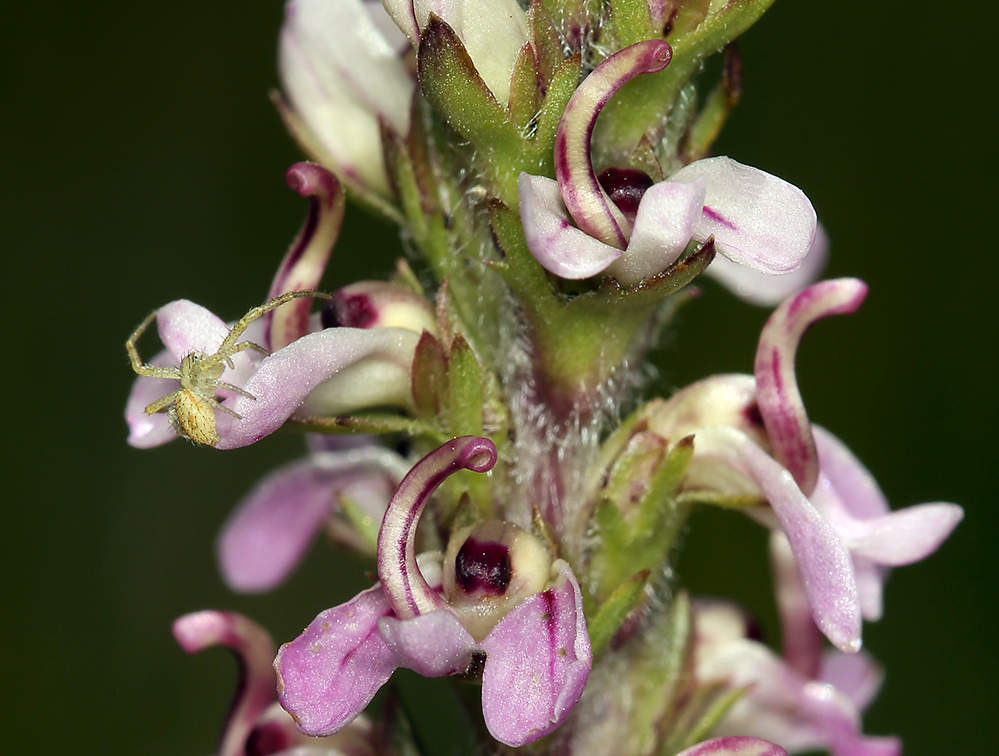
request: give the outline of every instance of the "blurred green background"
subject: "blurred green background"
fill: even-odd
[[[259,597],[231,596],[214,568],[212,539],[232,506],[264,469],[300,453],[301,437],[282,433],[239,453],[214,453],[179,443],[147,452],[126,447],[122,408],[133,377],[121,344],[137,322],[155,306],[186,296],[231,319],[264,297],[276,265],[300,224],[305,204],[284,186],[283,173],[299,156],[266,98],[276,81],[275,43],[282,12],[279,2],[57,3],[6,3],[0,13],[0,249],[3,255],[3,547],[0,551],[0,638],[5,657],[1,714],[6,752],[180,755],[211,753],[236,677],[229,655],[212,651],[190,659],[175,646],[168,629],[175,616],[204,607],[236,608],[264,622],[280,641],[291,639],[317,613],[364,586],[366,565],[318,547],[282,593]],[[812,418],[840,435],[869,466],[896,507],[932,500],[956,501],[966,508],[966,521],[936,556],[891,577],[883,622],[865,628],[865,644],[888,668],[887,683],[865,721],[869,732],[904,736],[907,755],[993,753],[999,738],[994,610],[997,597],[995,397],[997,307],[995,91],[995,5],[981,0],[950,6],[927,2],[780,2],[742,39],[745,95],[717,149],[804,187],[832,238],[831,276],[857,275],[871,284],[870,298],[857,315],[824,322],[807,335],[799,356],[799,378]],[[709,283],[704,297],[685,310],[661,351],[659,389],[668,390],[717,371],[749,371],[765,312],[740,304]],[[681,578],[699,592],[740,597],[776,635],[762,530],[737,516],[707,512],[695,517],[679,569]],[[387,274],[399,249],[392,231],[351,210],[325,288]],[[439,724],[428,733],[445,755],[455,748]]]

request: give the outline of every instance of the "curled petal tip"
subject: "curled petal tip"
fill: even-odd
[[[285,177],[287,185],[301,196],[306,197],[323,194],[334,194],[339,188],[339,183],[334,175],[325,168],[317,164],[309,162],[300,162],[293,165],[287,170]]]
[[[227,624],[225,615],[221,612],[210,610],[206,610],[185,615],[175,620],[171,628],[174,638],[184,651],[189,654],[194,654],[206,648],[220,643]]]
[[[477,437],[470,437],[471,441],[462,447],[459,464],[466,469],[476,472],[483,473],[489,471],[494,466],[497,459],[497,451],[495,445],[489,439]]]

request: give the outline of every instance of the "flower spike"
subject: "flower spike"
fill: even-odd
[[[437,487],[450,475],[463,469],[483,473],[491,469],[496,462],[497,452],[493,443],[487,439],[473,436],[466,436],[454,440],[433,451],[417,464],[403,480],[390,502],[383,521],[378,542],[377,569],[387,600],[397,616],[402,619],[409,619],[425,613],[445,608],[446,604],[429,585],[417,566],[415,551],[415,538],[420,515]]]
[[[770,317],[761,334],[754,369],[757,385],[757,401],[777,460],[789,470],[805,495],[810,497],[818,481],[819,463],[808,417],[796,382],[794,360],[798,344],[805,331],[814,323],[830,315],[854,313],[867,295],[867,285],[857,279],[838,279],[817,283],[780,305]]]
[[[566,106],[555,140],[555,173],[565,206],[581,230],[604,243],[624,250],[631,235],[631,225],[597,181],[590,158],[590,140],[597,117],[610,98],[625,84],[637,75],[662,71],[669,63],[673,54],[670,45],[660,40],[651,40],[630,46],[606,59],[583,81]]]

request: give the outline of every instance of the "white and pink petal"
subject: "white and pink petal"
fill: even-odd
[[[800,189],[777,177],[724,156],[695,161],[670,177],[669,181],[686,182],[703,180],[707,187],[705,203],[692,237],[701,241],[714,236],[716,250],[730,259],[750,268],[772,274],[787,273],[800,265],[811,248],[816,231],[816,215],[810,202]]]

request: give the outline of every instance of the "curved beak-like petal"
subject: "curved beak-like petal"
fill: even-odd
[[[410,370],[418,336],[408,329],[366,329],[332,328],[309,334],[265,358],[242,388],[255,398],[240,395],[227,400],[226,405],[241,416],[241,420],[219,413],[217,420],[220,439],[217,449],[230,449],[246,446],[275,431],[309,399],[302,411],[307,414],[335,415],[371,406],[386,405],[408,406],[410,400]]]
[[[379,532],[377,562],[378,574],[388,600],[397,617],[407,620],[426,613],[447,609],[447,605],[425,578],[417,563],[415,552],[415,539],[420,517],[426,505],[436,489],[447,477],[461,470],[483,473],[491,469],[497,460],[497,450],[490,440],[474,436],[465,436],[453,440],[437,448],[417,463],[401,482],[390,502]]]
[[[721,156],[695,161],[670,177],[670,181],[690,182],[699,179],[706,181],[707,193],[703,209],[692,237],[702,241],[713,235],[719,253],[740,264],[770,274],[786,273],[800,266],[812,246],[817,222],[813,207],[802,191],[784,180],[755,168],[741,164],[727,157]]]
[[[754,365],[759,409],[773,448],[774,456],[794,477],[802,491],[809,497],[814,491],[819,471],[819,463],[811,428],[801,395],[797,386],[794,361],[798,345],[806,330],[815,322],[831,315],[854,313],[867,295],[867,285],[857,279],[838,279],[817,283],[782,303],[769,318],[761,333]]]
[[[507,745],[515,747],[531,742],[551,732],[561,724],[578,701],[586,684],[592,664],[592,653],[584,616],[580,588],[568,564],[560,560],[552,566],[561,575],[553,588],[533,596],[520,604],[498,623],[480,645],[488,654],[483,674],[482,705],[486,725],[493,737]]]
[[[554,145],[555,173],[564,203],[579,229],[608,245],[621,249],[625,248],[631,232],[631,225],[597,181],[591,161],[590,140],[597,118],[605,105],[618,90],[636,76],[663,70],[671,60],[673,49],[663,40],[650,40],[629,46],[608,57],[585,78],[568,102],[559,125]]]
[[[224,732],[219,756],[234,756],[245,753],[244,746],[247,737],[260,716],[274,701],[274,674],[271,664],[274,654],[274,643],[267,631],[244,616],[234,613],[207,610],[186,615],[176,620],[172,628],[175,639],[187,653],[193,654],[210,647],[221,645],[230,649],[239,657],[242,677]]]
[[[339,234],[345,209],[345,192],[333,174],[321,166],[308,163],[297,163],[286,172],[286,180],[289,186],[303,197],[309,198],[309,210],[302,228],[286,254],[274,278],[268,297],[268,301],[290,291],[312,290],[317,288]],[[264,318],[266,342],[264,346],[271,351],[276,351],[309,332],[310,313],[312,304],[308,299],[297,299],[265,314]]]

